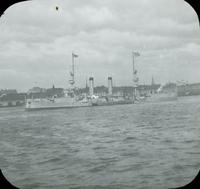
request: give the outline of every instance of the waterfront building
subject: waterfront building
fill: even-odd
[[[0,91],[0,95],[7,94],[17,94],[17,90],[15,89],[1,89]]]

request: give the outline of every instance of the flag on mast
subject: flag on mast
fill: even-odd
[[[136,52],[133,52],[133,55],[136,57],[140,56],[140,53]]]
[[[74,74],[74,73],[70,72],[70,74],[73,78]]]
[[[78,58],[78,55],[73,53],[72,52],[72,56],[76,58],[77,56]]]

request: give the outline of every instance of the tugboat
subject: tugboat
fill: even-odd
[[[70,73],[71,79],[69,80],[70,86],[71,84],[70,89],[64,91],[64,95],[62,97],[58,97],[55,95],[54,95],[50,98],[38,98],[34,99],[33,96],[31,98],[27,99],[26,98],[26,103],[25,110],[33,110],[52,109],[70,108],[83,107],[87,107],[92,106],[91,100],[86,97],[82,98],[79,96],[75,94],[75,90],[74,83],[75,85],[74,68],[74,58],[76,58],[79,56],[76,54],[72,53],[72,70]]]

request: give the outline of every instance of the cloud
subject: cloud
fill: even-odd
[[[71,68],[71,53],[74,52],[80,55],[76,61],[76,78],[78,86],[85,86],[85,78],[91,75],[95,77],[95,84],[106,84],[106,78],[111,74],[117,85],[127,84],[131,85],[132,77],[132,60],[131,53],[133,50],[138,51],[142,54],[137,60],[137,66],[141,83],[150,83],[153,75],[158,82],[166,82],[172,79],[174,81],[184,78],[188,78],[191,82],[200,81],[200,77],[196,70],[200,68],[198,61],[200,57],[199,52],[200,41],[199,30],[199,26],[196,13],[188,4],[181,0],[101,0],[77,0],[73,1],[69,0],[35,0],[27,2],[19,3],[7,9],[0,21],[0,67],[1,73],[0,88],[6,84],[11,87],[27,89],[31,87],[36,79],[39,85],[50,85],[54,83],[63,87],[67,86],[68,79],[67,76]],[[16,84],[11,85],[10,79]],[[58,12],[54,7],[59,6]],[[188,74],[186,69],[191,70]],[[23,87],[19,84],[21,80]],[[16,74],[21,75],[16,78]]]

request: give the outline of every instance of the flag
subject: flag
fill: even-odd
[[[77,57],[79,56],[73,53],[72,54],[73,57]]]
[[[133,54],[136,58],[137,57],[141,55],[137,52],[133,52]]]
[[[70,73],[70,74],[73,78],[74,74],[71,72]]]

